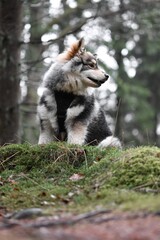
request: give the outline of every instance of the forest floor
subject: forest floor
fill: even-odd
[[[82,239],[86,240],[119,239],[150,240],[160,240],[160,148],[156,147],[146,147],[132,148],[124,150],[110,149],[105,150],[87,146],[83,147],[75,146],[69,146],[63,143],[55,143],[44,146],[32,146],[27,144],[19,145],[10,145],[0,148],[0,240],[26,240],[33,239],[78,240]]]
[[[95,211],[95,215],[93,212],[84,214],[82,214],[86,216],[67,215],[69,214],[56,215],[48,217],[39,217],[33,220],[26,220],[21,219],[17,220],[11,220],[5,221],[3,217],[0,222],[1,229],[0,230],[0,240],[23,240],[36,239],[41,240],[45,239],[50,240],[102,240],[106,239],[109,240],[160,240],[160,218],[159,214],[139,213],[136,214],[120,212],[118,213],[112,212],[108,213],[104,211]]]

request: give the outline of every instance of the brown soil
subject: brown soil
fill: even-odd
[[[2,215],[0,219],[0,240],[31,240],[29,239],[38,240],[81,240],[147,240],[160,240],[160,213],[158,212],[153,214],[145,213],[118,213],[107,211],[97,211],[93,212],[79,215],[63,214],[47,217],[38,217],[34,219],[21,219],[7,218]]]

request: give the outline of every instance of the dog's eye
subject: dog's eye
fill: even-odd
[[[96,64],[92,63],[90,63],[87,65],[91,68],[96,68]]]

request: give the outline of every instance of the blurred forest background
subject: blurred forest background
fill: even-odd
[[[110,80],[96,92],[97,98],[99,98],[107,116],[110,125],[113,130],[127,146],[134,146],[147,144],[160,145],[160,34],[160,0],[42,0],[0,0],[0,146],[9,143],[18,143],[28,142],[36,145],[39,133],[39,128],[36,116],[36,108],[38,96],[41,92],[39,86],[45,72],[54,60],[55,56],[76,39],[84,36],[88,51],[98,54],[100,66],[110,75]]]

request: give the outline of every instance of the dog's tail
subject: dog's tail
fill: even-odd
[[[76,54],[81,53],[84,45],[84,40],[82,37],[81,39],[72,44],[70,48],[66,51],[60,54],[59,54],[57,59],[60,61],[68,61],[73,58]]]

